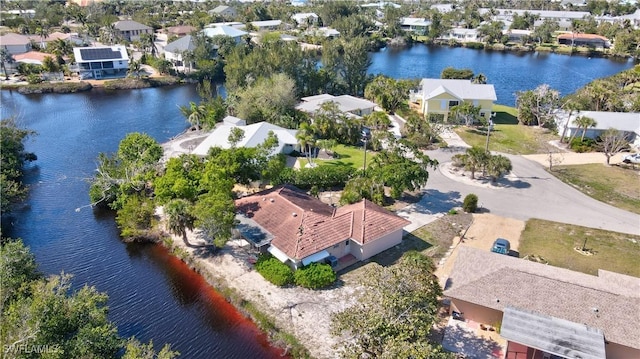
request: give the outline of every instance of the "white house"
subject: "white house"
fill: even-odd
[[[317,24],[319,18],[317,14],[313,13],[297,13],[291,16],[291,18],[295,21],[298,26],[305,25],[313,25]]]
[[[230,37],[234,39],[236,43],[240,43],[242,41],[242,37],[248,34],[248,33],[237,28],[225,25],[218,25],[220,26],[207,27],[202,30],[202,33],[209,37],[222,36]]]
[[[209,11],[209,15],[217,15],[222,17],[231,19],[236,17],[237,16],[237,12],[235,8],[229,6],[221,5]]]
[[[588,117],[596,120],[596,125],[587,129],[585,133],[585,137],[594,139],[600,136],[605,131],[612,128],[625,132],[632,147],[640,150],[640,113],[604,112],[606,111],[582,111],[572,114],[571,118],[567,118],[569,113],[563,111],[557,113],[556,120],[558,131],[562,132],[568,120],[568,124],[566,137],[572,137],[574,134],[579,137],[582,136],[583,129],[576,125],[575,120],[580,117]]]
[[[183,56],[185,52],[189,52],[193,51],[196,47],[193,37],[190,35],[186,35],[170,43],[165,46],[164,51],[165,59],[169,61],[173,64],[174,68],[184,68],[190,66],[184,63],[184,59]]]
[[[76,63],[76,70],[81,77],[100,79],[104,77],[123,77],[127,74],[129,63],[129,59],[125,45],[115,45],[117,46],[99,47],[74,47],[73,50]]]
[[[424,18],[419,18],[405,17],[400,19],[400,26],[403,30],[413,32],[420,35],[425,35],[428,31],[430,24],[431,26],[431,21]]]
[[[212,133],[191,152],[200,156],[206,156],[211,147],[219,147],[225,149],[231,148],[231,143],[229,143],[229,136],[233,128],[240,128],[244,133],[242,139],[234,146],[238,147],[255,147],[263,143],[268,136],[269,132],[273,132],[278,138],[278,145],[273,153],[280,153],[289,154],[296,148],[298,141],[296,138],[297,130],[286,129],[266,122],[262,122],[246,125],[245,121],[232,116],[228,116],[224,119],[222,124],[218,125]]]
[[[444,120],[447,121],[450,110],[463,102],[468,102],[477,107],[480,107],[480,116],[490,119],[493,103],[497,99],[494,86],[489,84],[474,84],[470,80],[425,78],[420,83],[421,88],[418,93],[414,94],[412,100],[420,102],[422,111],[425,116],[429,114],[437,114],[444,115]]]
[[[31,51],[31,41],[29,37],[20,34],[12,33],[7,33],[7,34],[0,36],[0,46],[6,49],[9,53],[13,55],[25,53]]]
[[[251,22],[251,25],[255,27],[258,31],[262,31],[275,30],[279,29],[282,25],[283,24],[282,20],[266,20],[262,21],[255,21]]]
[[[372,113],[377,105],[373,102],[348,95],[335,96],[328,94],[323,94],[301,98],[302,102],[296,106],[296,109],[308,113],[312,114],[319,110],[322,105],[327,102],[333,102],[337,104],[339,110],[345,114],[349,113],[356,116],[364,116]]]
[[[450,28],[444,35],[440,37],[440,39],[447,40],[454,40],[460,42],[476,42],[480,41],[480,36],[477,29],[455,28]]]

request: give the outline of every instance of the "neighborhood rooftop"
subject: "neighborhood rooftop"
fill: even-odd
[[[377,105],[370,101],[348,95],[335,96],[328,94],[323,94],[319,95],[311,96],[301,98],[303,102],[295,108],[304,112],[313,113],[320,109],[321,105],[327,102],[335,102],[338,106],[339,110],[343,112],[350,112],[365,109],[373,108]]]
[[[494,101],[498,99],[495,92],[494,86],[489,84],[473,84],[470,80],[448,79],[442,79],[426,78],[421,80],[421,83],[423,94],[426,99],[434,97],[444,93],[448,93],[455,96],[461,100],[467,99],[486,100],[490,100]]]
[[[640,307],[640,278],[600,270],[597,276],[590,275],[552,266],[462,246],[459,250],[453,270],[447,281],[444,292],[446,296],[503,312],[506,307],[513,307],[583,324],[603,331],[606,340],[640,350],[640,316],[636,309]]]

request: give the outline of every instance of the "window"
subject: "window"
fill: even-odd
[[[478,106],[479,104],[479,100],[473,100],[473,106]]]
[[[350,241],[348,240],[347,241],[346,239],[345,244],[347,247],[350,243]]]
[[[480,115],[481,117],[485,117],[485,113],[483,112],[481,112]]]
[[[449,101],[449,103],[448,103],[450,108],[458,105],[459,103],[459,101],[455,100],[451,100],[453,101]]]
[[[445,110],[447,107],[447,100],[441,100],[441,106],[440,106],[442,110]]]

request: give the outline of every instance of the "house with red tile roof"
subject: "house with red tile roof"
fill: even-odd
[[[574,46],[589,46],[599,48],[609,48],[611,44],[610,43],[609,39],[603,36],[594,34],[574,33],[566,33],[557,36],[557,40],[559,44],[569,45]]]
[[[236,200],[238,226],[238,230],[243,237],[257,246],[265,248],[278,259],[296,268],[315,262],[319,262],[330,256],[338,258],[349,258],[354,261],[367,259],[400,243],[402,239],[403,229],[410,222],[367,200],[337,208],[326,204],[291,185],[283,185]]]
[[[453,269],[446,282],[443,294],[450,299],[451,310],[460,314],[467,322],[481,323],[499,327],[499,335],[507,341],[505,359],[528,358],[551,358],[614,359],[640,358],[640,278],[602,270],[593,275],[469,247],[460,246]]]

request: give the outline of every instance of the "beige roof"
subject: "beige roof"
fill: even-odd
[[[10,46],[13,45],[25,45],[30,43],[30,38],[26,36],[20,34],[12,33],[8,33],[0,37],[0,45]]]
[[[504,307],[513,307],[559,318],[601,329],[604,333],[606,340],[634,348],[640,349],[640,292],[640,278],[633,277],[602,270],[595,276],[468,247],[460,247],[453,270],[447,281],[444,294],[449,297],[469,302],[504,312]]]
[[[350,238],[362,244],[366,244],[406,226],[408,221],[367,200],[361,202],[336,209],[305,193],[293,186],[286,185],[278,187],[236,200],[236,205],[239,213],[254,221],[273,236],[271,244],[283,252],[290,258],[300,260]]]

